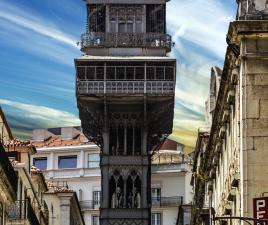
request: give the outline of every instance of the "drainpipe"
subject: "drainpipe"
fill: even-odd
[[[240,146],[240,186],[241,190],[240,195],[240,216],[243,217],[244,215],[244,201],[243,199],[244,195],[243,178],[244,180],[243,172],[244,174],[243,167],[243,74],[242,74],[245,67],[245,65],[243,61],[242,61],[240,65],[239,78],[239,88],[240,112],[240,116],[239,120],[240,124]],[[243,225],[243,220],[242,223]]]

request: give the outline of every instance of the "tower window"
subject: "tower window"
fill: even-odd
[[[109,14],[109,21],[110,25],[109,28],[109,32],[114,33],[116,32],[121,33],[142,33],[142,16],[143,10],[142,12],[142,7],[138,6],[128,6],[123,5],[119,6],[114,6],[110,7]]]

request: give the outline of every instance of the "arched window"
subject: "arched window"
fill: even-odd
[[[4,217],[3,219],[4,215],[3,209],[3,205],[0,201],[0,225],[3,225],[4,223],[3,221]]]

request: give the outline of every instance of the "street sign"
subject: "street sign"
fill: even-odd
[[[263,197],[259,198],[254,198],[253,201],[253,214],[254,218],[259,219],[268,219],[268,197]],[[256,225],[263,225],[265,224],[263,223],[258,222],[253,223]],[[265,223],[266,224],[268,224],[268,223]]]

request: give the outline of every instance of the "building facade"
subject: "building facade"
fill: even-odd
[[[37,129],[33,131],[32,143],[37,147],[37,154],[33,155],[31,159],[32,165],[33,165],[42,170],[51,187],[57,187],[56,192],[61,188],[64,190],[71,190],[75,192],[77,196],[83,216],[86,225],[99,225],[99,211],[101,196],[101,172],[99,166],[100,148],[88,140],[82,133],[80,128],[74,127],[69,127],[67,128],[41,129]],[[53,188],[46,196],[53,196],[54,191]]]
[[[151,174],[151,202],[152,206],[151,211],[151,225],[190,225],[190,212],[185,209],[191,205],[192,199],[192,190],[190,186],[192,163],[192,159],[187,155],[183,155],[183,145],[171,140],[166,139],[159,150],[155,151],[152,157]]]
[[[34,168],[31,168],[30,163],[30,156],[36,153],[35,147],[31,145],[30,141],[22,141],[15,139],[5,142],[5,150],[8,157],[13,166],[18,178],[17,191],[16,200],[9,206],[8,211],[8,219],[6,224],[11,225],[15,224],[20,225],[49,225],[49,213],[48,208],[46,202],[43,197],[43,194],[48,190],[42,173]]]
[[[110,1],[96,0],[87,0],[88,21],[86,33],[82,35],[81,48],[83,55],[75,60],[76,72],[76,88],[77,100],[83,131],[87,136],[101,147],[101,159],[100,163],[101,173],[102,197],[100,215],[100,221],[102,225],[125,224],[132,225],[145,225],[150,224],[150,213],[151,199],[150,194],[151,170],[150,165],[151,161],[149,152],[159,144],[165,135],[169,135],[172,131],[176,69],[176,59],[165,56],[171,49],[172,44],[171,37],[166,34],[166,0],[151,0],[147,1],[137,0],[131,2],[127,0],[114,0]]]
[[[5,152],[5,150],[2,144],[2,142],[0,142],[0,177],[1,175],[0,184],[0,224],[3,225],[7,223],[8,219],[8,210],[11,204],[16,200],[17,188],[18,178]]]
[[[17,175],[14,170],[8,158],[4,148],[4,142],[13,138],[12,134],[8,125],[4,114],[0,106],[0,162],[0,177],[1,175],[0,184],[0,225],[3,225],[7,223],[8,217],[8,209],[11,204],[16,200],[17,189],[18,179]]]
[[[99,210],[101,199],[101,171],[99,166],[100,158],[100,148],[85,138],[79,129],[75,132],[71,131],[78,128],[69,127],[71,128],[61,128],[66,131],[59,131],[62,129],[47,129],[34,131],[33,142],[37,149],[37,153],[32,156],[32,163],[36,166],[42,169],[45,176],[51,184],[63,189],[67,188],[76,192],[84,218],[85,225],[99,225]],[[183,205],[191,204],[192,194],[189,182],[191,175],[191,161],[189,157],[183,155],[183,145],[177,143],[173,141],[166,140],[159,150],[154,152],[152,157],[151,182],[151,202],[152,206],[151,225],[175,225],[178,219],[179,208]],[[69,156],[69,162],[65,161],[66,168],[58,168],[61,163],[61,159]],[[49,132],[51,136],[45,135],[47,140],[41,140],[41,134]],[[185,222],[179,224],[189,224],[189,220],[186,213]],[[73,138],[65,133],[76,133]],[[76,164],[72,163],[74,158],[76,158]],[[77,136],[77,131],[79,131],[79,136]],[[67,135],[70,138],[66,139]]]
[[[239,219],[232,220],[228,219],[217,219],[217,217],[222,216],[248,217],[253,219],[253,199],[264,196],[268,188],[268,181],[264,178],[263,174],[267,173],[268,169],[267,165],[268,161],[266,147],[268,143],[268,125],[267,121],[268,115],[267,107],[268,85],[267,81],[268,75],[268,62],[267,58],[268,34],[267,24],[268,12],[268,5],[265,0],[239,0],[238,7],[237,19],[230,24],[227,39],[228,46],[216,101],[215,108],[212,113],[212,121],[209,138],[205,141],[206,147],[202,155],[195,154],[202,159],[198,169],[201,176],[195,176],[195,204],[194,211],[196,215],[192,221],[193,224],[200,224],[205,222],[200,216],[207,202],[210,210],[210,218],[215,215],[217,223],[240,224]],[[197,151],[202,151],[201,145],[197,145]]]

